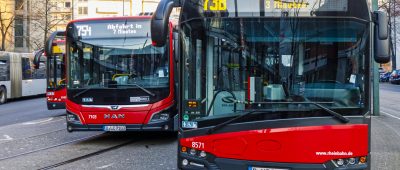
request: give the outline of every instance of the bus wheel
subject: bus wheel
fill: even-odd
[[[2,104],[6,103],[7,99],[7,93],[6,88],[1,86],[0,89],[0,104]]]

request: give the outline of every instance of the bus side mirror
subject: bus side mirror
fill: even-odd
[[[45,46],[45,50],[46,56],[53,56],[53,42],[56,37],[61,37],[65,36],[65,32],[63,31],[56,31],[54,32],[53,32],[47,40]]]
[[[375,19],[374,34],[375,34],[374,39],[374,58],[377,63],[386,63],[390,61],[390,45],[388,31],[388,18],[386,12],[380,11],[374,11]]]
[[[43,55],[44,49],[41,49],[37,51],[34,53],[34,59],[33,61],[34,69],[39,69],[40,65],[41,58]]]
[[[158,5],[156,10],[153,15],[151,21],[151,35],[153,43],[152,44],[157,47],[161,47],[165,45],[167,37],[168,32],[169,18],[173,8],[177,5],[176,4],[173,0],[161,0]]]

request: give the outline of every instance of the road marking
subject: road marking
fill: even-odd
[[[114,165],[114,163],[112,163],[110,164],[98,167],[95,169],[104,169],[110,167]]]
[[[397,117],[389,113],[382,111],[381,112],[393,118],[395,118],[399,120],[400,120],[400,117]]]
[[[0,139],[0,141],[9,141],[14,139],[12,138],[8,135],[3,135],[4,139]]]
[[[393,131],[396,135],[400,137],[400,133],[395,129],[391,126],[385,122],[379,119],[374,119],[378,122],[379,122],[385,126],[389,129]]]
[[[51,118],[44,120],[34,121],[22,123],[24,125],[32,125],[44,123],[48,122],[54,119],[52,118]]]

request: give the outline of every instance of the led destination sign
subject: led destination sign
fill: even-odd
[[[206,13],[229,13],[229,17],[236,16],[256,16],[261,14],[259,13],[265,13],[266,16],[280,16],[282,12],[289,12],[289,16],[294,12],[302,16],[306,15],[310,15],[314,12],[346,12],[348,9],[348,0],[204,0],[202,6],[203,4],[203,11]]]
[[[113,38],[146,37],[150,37],[150,24],[149,20],[108,20],[106,21],[92,21],[78,22],[74,23],[67,28],[70,29],[74,29],[75,34],[81,38],[79,39],[88,39],[109,38]]]

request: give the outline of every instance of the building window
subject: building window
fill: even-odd
[[[87,15],[88,13],[88,7],[79,7],[78,9],[78,13],[81,15]]]
[[[24,39],[23,37],[24,35],[24,30],[23,17],[21,16],[16,16],[15,20],[14,21],[15,27],[14,32],[15,36],[14,39],[15,43],[15,47],[24,47],[23,43]]]
[[[64,8],[65,7],[66,8],[70,8],[71,6],[71,2],[65,2]]]
[[[15,10],[19,10],[23,9],[24,1],[25,0],[15,0]]]
[[[23,44],[23,37],[17,37],[16,35],[15,40],[15,46],[16,48],[20,48],[24,47]]]

